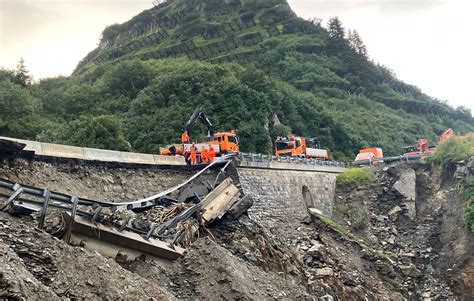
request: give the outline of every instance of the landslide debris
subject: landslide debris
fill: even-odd
[[[362,185],[354,189],[340,189],[336,195],[335,218],[346,231],[352,231],[364,239],[365,243],[386,253],[392,254],[395,261],[394,273],[386,274],[398,282],[401,290],[406,292],[406,296],[417,300],[421,299],[444,300],[455,296],[469,299],[474,297],[474,289],[467,278],[472,277],[474,256],[472,252],[474,248],[474,238],[463,222],[463,211],[464,203],[460,194],[460,181],[454,179],[452,174],[442,178],[441,171],[426,164],[414,163],[412,164],[396,164],[392,166],[372,168],[376,181],[370,184]]]
[[[157,278],[180,299],[189,300],[256,300],[279,299],[307,299],[311,296],[302,284],[294,282],[292,278],[265,271],[254,265],[236,256],[232,252],[208,238],[202,238],[193,244],[182,258],[178,259],[171,267],[164,269],[144,260],[133,263],[131,270],[147,278]]]
[[[172,295],[166,292],[158,283],[141,277],[124,269],[112,259],[106,258],[95,252],[91,252],[79,247],[70,246],[42,231],[35,229],[31,218],[18,218],[0,212],[0,299],[41,299],[50,300],[64,298],[109,299],[131,298],[136,299],[148,299],[152,298],[161,300],[172,299]]]
[[[185,300],[206,299],[237,299],[256,300],[279,299],[376,300],[444,300],[457,297],[471,300],[473,295],[473,260],[474,239],[462,221],[463,203],[459,196],[458,181],[452,178],[441,177],[441,173],[425,164],[405,164],[373,169],[375,181],[346,189],[343,187],[337,192],[333,219],[321,216],[310,209],[311,217],[293,228],[282,225],[279,231],[271,231],[245,215],[236,220],[225,219],[215,223],[206,231],[195,232],[199,237],[187,250],[184,256],[168,267],[143,256],[132,262],[119,263],[79,247],[72,247],[44,232],[34,228],[36,221],[30,217],[16,217],[0,212],[0,298],[20,299],[31,298],[51,299],[60,298],[134,298],[181,299]],[[37,166],[21,167],[22,173],[13,172],[19,178],[26,179],[30,171],[39,177],[41,173]],[[142,216],[144,227],[161,216],[157,211]],[[120,216],[117,212],[111,216],[111,221]],[[131,173],[124,169],[123,174]]]

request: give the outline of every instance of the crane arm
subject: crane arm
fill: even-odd
[[[208,131],[208,135],[211,136],[214,134],[214,127],[209,118],[205,115],[203,107],[201,105],[196,108],[196,109],[189,120],[188,121],[185,127],[185,129],[190,135],[195,129],[198,121],[200,121],[206,126]]]

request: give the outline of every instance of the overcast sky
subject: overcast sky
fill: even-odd
[[[448,101],[454,106],[463,105],[470,107],[474,112],[474,102],[471,89],[474,66],[473,15],[474,1],[468,0],[288,0],[296,14],[306,19],[315,17],[322,18],[324,26],[330,16],[339,16],[345,27],[358,30],[366,44],[372,59],[389,67],[405,82],[416,85],[429,95]],[[80,60],[97,45],[101,33],[105,26],[126,21],[143,10],[152,7],[151,0],[0,0],[0,66],[14,68],[20,57],[24,58],[28,67],[35,79],[60,75],[69,75]]]

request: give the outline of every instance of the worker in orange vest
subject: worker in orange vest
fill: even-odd
[[[196,148],[194,142],[192,146],[191,145],[190,157],[191,163],[192,165],[196,164],[197,160],[196,152]]]
[[[214,158],[216,157],[216,154],[213,146],[210,146],[208,153],[208,159],[210,163],[212,163]]]
[[[208,154],[209,156],[209,153],[206,147],[204,146],[201,150],[201,155],[202,163],[207,164],[209,159]]]
[[[189,141],[189,136],[187,132],[188,131],[184,131],[181,136],[181,140],[183,144],[186,143],[190,142]]]

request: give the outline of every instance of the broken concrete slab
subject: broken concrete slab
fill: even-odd
[[[239,197],[240,193],[239,189],[235,186],[230,178],[227,178],[217,187],[203,199],[203,211],[202,218],[208,223],[210,223],[217,219],[220,219],[229,209],[236,202]]]
[[[77,216],[74,219],[72,243],[83,245],[87,248],[93,249],[106,256],[115,258],[118,252],[127,253],[129,259],[133,259],[143,254],[157,258],[168,260],[175,260],[183,254],[184,249],[177,247],[171,249],[166,243],[156,239],[151,238],[147,241],[141,236],[135,233],[124,231],[120,232],[112,228],[97,223],[93,223],[83,217]],[[70,219],[70,215],[66,213],[66,217]]]
[[[413,201],[417,200],[416,199],[416,174],[414,170],[410,168],[402,170],[400,177],[395,183],[393,186],[394,189],[408,200]]]
[[[405,214],[412,220],[416,218],[416,174],[414,170],[410,168],[407,168],[402,171],[399,178],[395,183],[393,187],[398,193],[404,197],[406,201],[403,204],[406,210]]]

